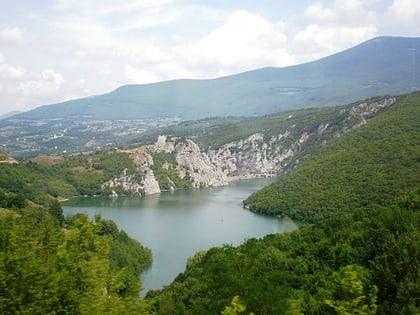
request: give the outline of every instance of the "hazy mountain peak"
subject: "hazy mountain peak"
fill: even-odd
[[[336,105],[384,94],[401,94],[420,89],[420,61],[420,38],[392,37],[377,37],[339,53],[314,61],[299,65],[280,68],[268,67],[220,78],[205,80],[174,80],[148,84],[122,86],[107,94],[60,103],[41,107],[19,115],[19,118],[33,119],[75,117],[85,117],[95,119],[133,119],[167,117],[178,117],[182,119],[195,119],[218,116],[257,116],[292,109]]]

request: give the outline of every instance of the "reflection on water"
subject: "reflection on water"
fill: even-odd
[[[73,199],[63,204],[64,214],[83,212],[92,215],[96,213],[101,213],[103,218],[113,220],[132,237],[136,239],[145,246],[151,248],[153,253],[153,265],[142,274],[142,281],[145,293],[150,289],[157,289],[171,282],[178,274],[184,270],[187,258],[191,256],[197,251],[225,244],[239,245],[248,238],[259,237],[272,233],[278,233],[290,231],[296,228],[296,224],[290,220],[255,214],[242,208],[242,201],[253,192],[261,188],[273,180],[257,180],[240,181],[224,187],[192,190],[183,190],[142,197],[121,197],[114,199],[105,197]]]

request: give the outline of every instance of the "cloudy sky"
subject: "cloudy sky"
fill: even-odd
[[[146,83],[179,78],[212,78],[267,66],[286,66],[309,61],[340,51],[377,36],[387,35],[400,36],[420,36],[420,0],[321,0],[317,1],[297,0],[292,1],[274,0],[47,0],[40,1],[26,0],[0,0],[0,115],[13,110],[26,110],[42,105],[85,96],[106,93],[121,85],[132,83]]]

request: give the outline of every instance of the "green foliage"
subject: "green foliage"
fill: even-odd
[[[114,221],[110,220],[101,219],[100,215],[96,215],[95,220],[99,230],[99,235],[108,236],[110,249],[109,257],[110,269],[113,271],[124,270],[119,276],[120,284],[118,290],[118,294],[122,296],[136,296],[141,289],[138,280],[141,275],[141,271],[152,264],[152,254],[150,249],[144,247],[138,242],[127,235],[125,231],[119,229]]]
[[[48,210],[51,216],[55,219],[59,226],[62,226],[64,222],[64,216],[62,208],[60,203],[56,200],[52,200],[48,208]]]
[[[377,298],[377,287],[369,285],[369,283],[366,283],[366,279],[361,273],[367,272],[361,267],[352,265],[348,265],[333,274],[334,282],[337,286],[337,287],[334,293],[334,300],[326,300],[325,303],[329,306],[334,309],[337,314],[342,315],[350,315],[354,314],[367,315],[372,315],[376,314],[377,308],[376,302]]]
[[[27,206],[27,201],[23,194],[19,192],[19,193],[8,192],[3,190],[4,189],[0,189],[0,208],[6,208],[21,209]]]
[[[21,209],[17,212],[13,210],[1,210],[0,215],[0,314],[146,314],[146,304],[139,298],[140,280],[139,275],[141,271],[150,260],[150,252],[117,228],[115,234],[102,233],[104,225],[98,216],[96,223],[91,222],[86,215],[78,215],[67,221],[66,230],[59,225],[62,218],[58,203],[53,203],[48,210],[40,208],[30,207]],[[114,260],[121,261],[128,261],[127,265],[115,264]],[[123,247],[117,252],[113,252],[114,246]],[[112,244],[117,238],[118,244]]]
[[[231,302],[231,304],[230,306],[226,306],[222,313],[222,315],[237,315],[242,313],[245,312],[246,308],[246,306],[242,304],[242,303],[239,296],[234,296]],[[250,315],[254,314],[252,313],[250,313]]]
[[[267,142],[272,137],[287,130],[291,133],[284,141],[284,145],[289,145],[300,137],[305,132],[312,132],[318,130],[319,125],[325,122],[329,122],[331,126],[326,133],[316,136],[308,146],[313,147],[322,143],[322,141],[331,139],[339,131],[346,128],[350,128],[361,121],[355,118],[353,122],[348,119],[348,114],[345,110],[356,104],[354,103],[338,107],[314,108],[286,111],[274,114],[258,117],[228,117],[210,118],[193,121],[184,122],[177,125],[146,132],[136,140],[141,143],[154,142],[159,134],[164,134],[192,138],[201,148],[205,149],[209,148],[216,149],[224,144],[246,138],[258,132],[263,132]]]
[[[104,193],[101,185],[108,180],[119,175],[126,169],[128,173],[135,177],[141,177],[136,169],[134,163],[127,153],[111,151],[100,151],[92,154],[68,156],[39,156],[25,161],[19,164],[12,164],[0,163],[0,189],[3,189],[9,193],[9,197],[21,195],[39,204],[48,205],[52,198],[67,198],[82,195],[99,195]],[[15,206],[20,207],[25,206],[20,204]]]
[[[322,147],[313,154],[310,159],[301,164],[297,169],[283,177],[278,181],[250,196],[244,203],[252,211],[278,215],[285,214],[295,219],[312,222],[321,220],[338,209],[343,213],[350,213],[357,209],[369,210],[375,206],[391,204],[396,196],[405,194],[419,184],[420,164],[417,159],[420,155],[420,131],[418,127],[418,122],[420,118],[420,94],[408,96],[376,116],[365,125],[349,133]]]
[[[63,236],[51,217],[45,211],[34,208],[25,209],[19,214],[13,211],[8,211],[0,216],[0,314],[53,314],[58,305],[57,293],[59,284],[56,272],[56,255],[58,243],[62,242]]]

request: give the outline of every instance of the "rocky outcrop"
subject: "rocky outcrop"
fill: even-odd
[[[287,146],[282,142],[290,136],[290,132],[286,131],[274,136],[267,141],[264,140],[264,134],[260,132],[252,135],[245,139],[223,145],[218,150],[209,150],[208,154],[212,163],[220,167],[229,178],[240,179],[260,177],[269,177],[276,176],[282,172],[282,163],[293,156],[300,148],[302,144],[306,141],[308,137],[306,133],[301,135],[298,140],[294,141],[291,145]]]
[[[112,189],[112,195],[115,196],[115,192],[114,189],[122,190],[124,192],[132,195],[153,194],[160,193],[159,183],[157,181],[151,169],[144,168],[144,176],[138,181],[134,175],[127,172],[127,169],[124,170],[120,176],[114,178],[106,182],[102,186],[102,190],[107,188]]]
[[[212,163],[207,155],[201,151],[197,144],[188,139],[170,138],[166,136],[160,136],[155,144],[142,146],[134,149],[123,151],[128,153],[134,162],[138,171],[142,175],[140,179],[136,180],[136,176],[127,173],[127,169],[119,176],[112,179],[103,184],[102,189],[113,189],[118,188],[127,194],[137,195],[146,194],[146,195],[160,193],[162,189],[153,170],[155,163],[153,156],[157,153],[166,153],[173,157],[174,161],[165,161],[161,167],[163,169],[175,169],[177,176],[181,179],[188,178],[190,187],[214,187],[226,185],[229,182],[227,176],[216,164]],[[170,183],[169,189],[173,190],[179,188],[173,180],[169,177],[165,179]]]
[[[204,151],[193,140],[166,136],[159,136],[156,143],[139,147],[127,151],[134,162],[138,171],[142,175],[140,179],[125,170],[120,176],[113,179],[104,184],[103,188],[120,188],[126,193],[137,195],[160,193],[162,189],[155,173],[161,170],[156,168],[154,158],[159,153],[164,153],[168,159],[161,163],[160,169],[175,171],[177,177],[183,180],[188,179],[189,187],[212,187],[225,185],[232,180],[262,177],[273,177],[281,175],[293,168],[303,159],[309,155],[313,147],[320,146],[332,139],[366,123],[368,119],[380,110],[395,103],[396,99],[392,97],[375,101],[362,103],[339,110],[333,120],[319,122],[315,125],[311,124],[302,128],[291,123],[289,127],[276,133],[263,131],[257,132],[245,138],[222,145],[216,149],[208,148]],[[168,178],[163,178],[168,184],[170,189],[179,189],[173,177],[169,179],[168,172],[161,172],[159,177],[166,176]]]
[[[226,185],[228,181],[227,177],[218,164],[212,163],[208,156],[200,150],[199,146],[191,140],[186,140],[176,144],[173,149],[175,156],[175,158],[179,166],[178,170],[181,178],[189,175],[193,187],[214,187]]]

